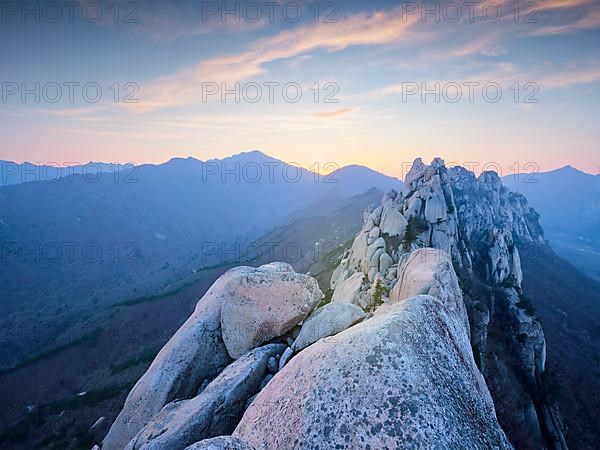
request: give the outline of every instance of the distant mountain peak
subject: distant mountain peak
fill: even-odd
[[[593,176],[593,174],[581,170],[569,164],[562,167],[547,172],[545,173],[554,174],[567,174],[574,175]]]
[[[564,166],[559,168],[554,171],[559,172],[579,172],[584,173],[571,165],[566,165]]]
[[[345,170],[361,170],[365,169],[371,171],[375,171],[375,170],[368,167],[368,166],[357,164],[348,164],[350,165],[346,165],[339,168],[338,171]]]
[[[241,158],[246,159],[250,158],[254,159],[265,160],[280,160],[273,157],[259,150],[248,150],[250,151],[245,151],[237,153],[228,157],[222,159],[237,159]]]
[[[259,150],[255,150],[257,149],[253,150],[252,150],[241,152],[235,155],[232,156],[236,156],[243,155],[260,156],[269,158],[273,158],[272,157]]]

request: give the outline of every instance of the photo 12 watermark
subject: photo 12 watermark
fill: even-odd
[[[402,1],[400,5],[401,11],[401,19],[403,23],[416,20],[422,23],[467,23],[471,24],[476,22],[491,23],[496,23],[505,18],[517,23],[525,23],[534,24],[539,22],[536,15],[540,9],[536,2],[528,1],[521,2],[517,1],[510,2],[476,1],[454,2],[456,1],[442,2],[437,1],[409,2]]]
[[[203,183],[217,182],[224,183],[266,183],[273,184],[278,182],[293,183],[298,183],[302,181],[310,181],[317,184],[334,184],[339,182],[338,176],[339,165],[334,162],[321,163],[317,162],[310,164],[307,169],[294,162],[284,162],[276,160],[266,160],[261,158],[254,161],[240,162],[220,161],[209,161],[201,163],[201,179]]]
[[[337,96],[340,91],[340,86],[334,82],[314,82],[304,86],[297,82],[282,83],[277,81],[234,83],[203,81],[201,85],[202,104],[211,101],[219,101],[223,103],[252,103],[267,102],[272,104],[278,101],[282,101],[286,103],[297,103],[307,97],[315,103],[335,104],[340,102]]]
[[[80,21],[90,23],[98,23],[104,20],[115,23],[132,24],[138,24],[140,7],[138,2],[131,1],[125,2],[112,2],[80,1],[1,1],[0,6],[0,20],[2,24],[17,23],[24,24],[39,23],[60,24],[68,23],[72,24]]]
[[[97,264],[102,262],[132,264],[141,262],[140,247],[136,242],[120,242],[102,243],[94,241],[54,241],[44,242],[2,241],[0,245],[0,264],[5,265],[10,263],[31,264]]]
[[[98,183],[104,180],[108,180],[117,183],[139,183],[138,177],[139,167],[131,163],[102,163],[90,162],[86,163],[70,162],[25,163],[21,164],[9,161],[0,161],[0,185],[15,184],[30,182],[50,182],[55,183],[62,180],[71,183],[78,181],[83,181],[87,183]]]
[[[512,162],[508,165],[495,161],[464,161],[460,162],[454,161],[445,161],[445,167],[449,169],[461,167],[475,174],[480,174],[486,172],[494,172],[501,178],[510,176],[514,182],[525,183],[539,183],[540,181],[537,176],[540,172],[540,166],[537,162],[531,161],[522,162],[516,161]],[[414,162],[410,161],[406,161],[401,164],[401,179],[405,179],[407,175],[413,166]]]
[[[540,102],[538,96],[540,89],[536,82],[516,82],[502,84],[494,81],[473,81],[421,82],[409,81],[401,83],[395,87],[394,92],[401,94],[401,103],[407,103],[413,101],[418,101],[422,103],[458,103],[462,101],[473,103],[480,101],[487,103],[499,103],[504,97],[517,104],[536,104]]]
[[[138,103],[139,85],[133,82],[103,84],[93,81],[82,82],[76,81],[47,82],[1,81],[0,86],[1,99],[2,104],[20,103],[24,104],[29,103],[37,104],[44,103],[50,104],[83,102],[89,104],[96,104],[103,99],[118,103]]]
[[[308,19],[315,23],[339,23],[338,15],[340,10],[340,3],[331,1],[321,2],[271,1],[258,1],[230,2],[224,1],[218,2],[210,1],[208,2],[199,2],[201,10],[201,17],[202,23],[206,23],[218,21],[222,23],[268,23],[272,24],[280,21],[288,23],[297,23],[304,19]]]

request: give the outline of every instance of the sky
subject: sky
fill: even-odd
[[[438,155],[450,163],[467,165],[477,171],[491,168],[504,174],[554,169],[568,164],[591,173],[600,173],[600,3],[587,0],[464,2],[321,1],[280,2],[163,2],[159,1],[85,2],[2,2],[0,22],[0,134],[0,159],[62,165],[89,161],[159,163],[174,157],[193,157],[204,160],[256,149],[283,160],[324,172],[349,164],[360,164],[401,178],[415,156],[428,161]]]

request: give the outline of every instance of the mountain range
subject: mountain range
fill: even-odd
[[[70,163],[64,164],[40,164],[28,162],[18,163],[12,161],[0,160],[0,187],[3,186],[36,181],[45,181],[54,182],[62,178],[71,178],[75,175],[81,175],[92,181],[96,179],[99,173],[122,173],[125,177],[136,170],[134,165],[130,163],[125,164],[113,163],[95,162],[91,161],[85,164]]]
[[[600,280],[600,175],[588,174],[570,166],[551,171],[522,175],[512,175],[503,177],[504,184],[514,191],[523,193],[528,199],[530,203],[541,215],[541,223],[544,228],[546,237],[557,251],[589,276]]]
[[[296,271],[314,275],[326,297],[331,298],[330,280],[365,221],[387,191],[403,192],[404,183],[361,166],[342,168],[326,177],[288,165],[257,151],[218,160],[174,159],[162,165],[138,165],[126,181],[107,171],[94,183],[80,174],[58,180],[19,183],[0,188],[0,239],[2,243],[2,284],[8,294],[2,301],[2,349],[0,439],[1,448],[87,448],[102,440],[124,403],[127,392],[190,313],[198,300],[221,274],[238,265],[258,266],[273,261],[288,261]],[[585,211],[598,206],[593,175],[562,168],[546,184],[546,190],[502,179],[505,186],[529,196],[524,190],[533,188],[531,203],[539,214],[545,234],[535,226],[535,213],[527,218],[534,242],[523,240],[519,230],[512,235],[521,256],[523,277],[516,317],[526,317],[535,309],[548,344],[547,376],[533,388],[524,383],[511,352],[522,344],[524,331],[506,334],[516,324],[502,308],[507,301],[501,294],[514,279],[494,274],[477,260],[500,250],[482,233],[474,232],[458,243],[470,249],[475,279],[456,268],[469,311],[475,356],[491,392],[501,424],[513,443],[553,437],[546,418],[536,438],[522,433],[517,416],[511,417],[512,399],[530,400],[542,418],[544,408],[564,422],[569,448],[588,448],[598,442],[594,413],[598,404],[595,369],[598,349],[597,323],[600,285],[583,274],[584,260],[571,258],[555,244],[557,234],[581,236],[593,243],[594,217]],[[463,210],[460,223],[478,223],[469,202],[480,201],[476,189],[465,190],[454,180],[455,209]],[[575,217],[553,227],[545,208],[552,214],[562,208]],[[559,190],[574,183],[584,191],[562,196]],[[481,317],[486,307],[491,321],[482,339]],[[453,212],[443,194],[436,211]],[[441,240],[443,224],[433,221],[434,236]],[[568,259],[575,267],[537,239],[543,235],[558,253]],[[393,247],[402,242],[383,233],[386,243]],[[558,209],[544,199],[556,195]],[[568,210],[575,197],[586,201]],[[497,186],[492,176],[481,185]],[[525,407],[523,420],[533,423],[531,418]],[[406,199],[418,196],[408,188]],[[103,256],[98,259],[93,252],[99,248]],[[507,395],[511,382],[515,392]]]
[[[67,342],[74,326],[97,307],[156,293],[202,268],[244,258],[246,253],[267,250],[248,247],[252,241],[275,226],[288,223],[293,215],[297,218],[315,213],[316,208],[307,208],[319,203],[319,213],[329,213],[343,201],[372,187],[384,189],[403,186],[398,180],[363,167],[352,166],[324,176],[285,163],[254,150],[220,160],[203,161],[177,158],[160,165],[142,165],[127,174],[114,172],[102,173],[92,179],[81,174],[61,178],[55,181],[32,181],[0,187],[0,230],[3,270],[0,279],[6,293],[0,306],[1,328],[5,331],[1,339],[0,366],[9,367],[47,347],[60,335]]]

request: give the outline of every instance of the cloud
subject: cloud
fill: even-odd
[[[535,4],[540,10],[563,9],[571,9],[593,4],[593,0],[544,0]]]
[[[461,85],[466,82],[474,82],[479,83],[478,89],[487,83],[497,83],[504,89],[509,89],[515,82],[519,82],[523,87],[526,83],[535,83],[539,88],[541,92],[549,90],[562,89],[578,85],[600,82],[600,63],[593,61],[586,61],[576,66],[556,67],[544,66],[540,68],[530,68],[524,69],[512,63],[497,63],[490,65],[488,69],[465,77],[447,78],[424,78],[415,83],[419,86],[414,86],[415,80],[408,80],[404,82],[385,85],[367,93],[349,97],[352,101],[376,100],[393,95],[399,95],[406,89],[413,95],[415,87],[419,95],[424,88],[433,89],[438,82],[442,86],[448,83],[457,83]]]
[[[348,108],[343,108],[331,111],[327,111],[314,113],[315,116],[326,119],[335,118],[354,112],[357,108],[353,107],[346,107]]]
[[[453,57],[463,57],[473,55],[498,56],[506,53],[506,50],[497,47],[497,43],[501,38],[503,33],[502,29],[499,28],[495,30],[487,30],[475,39],[472,38],[467,40],[464,44],[458,46],[446,54]]]
[[[594,9],[576,20],[570,23],[558,25],[545,26],[531,32],[529,36],[546,36],[555,35],[578,32],[579,31],[588,30],[600,27],[600,9]]]
[[[538,83],[544,88],[549,89],[567,88],[576,85],[594,83],[600,81],[600,65],[597,64],[593,66],[585,68],[572,68],[545,74],[539,77]]]
[[[204,60],[191,67],[187,67],[175,73],[158,79],[144,86],[140,90],[144,97],[134,108],[139,111],[151,111],[159,108],[179,105],[199,100],[202,92],[202,82],[231,83],[240,82],[264,73],[266,64],[276,61],[300,56],[318,50],[333,52],[342,50],[352,46],[367,46],[391,43],[408,36],[408,29],[417,19],[405,17],[400,7],[385,12],[379,11],[368,13],[362,12],[340,19],[338,23],[322,23],[304,26],[291,31],[283,32],[271,37],[257,40],[244,52],[227,56]]]
[[[535,109],[534,104],[528,103],[524,104],[518,104],[516,108],[523,112],[531,112]]]

